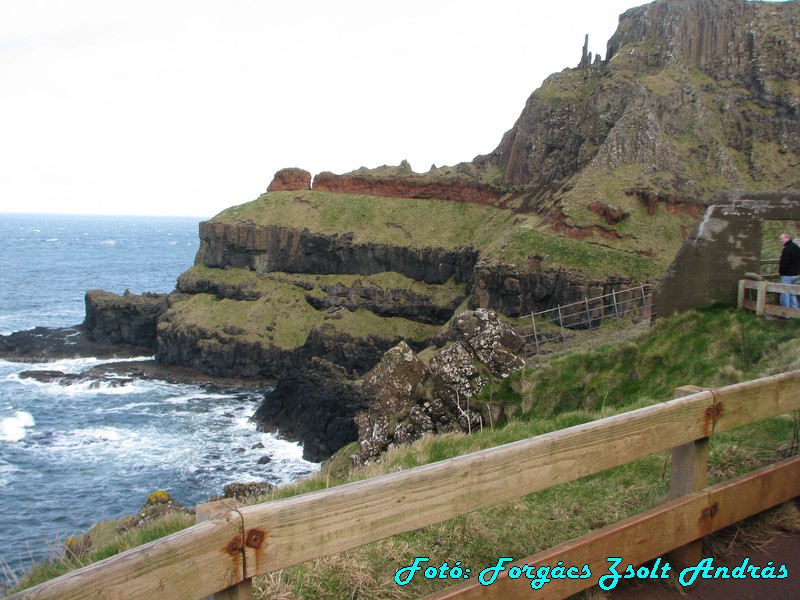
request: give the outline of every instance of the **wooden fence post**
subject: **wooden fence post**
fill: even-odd
[[[198,523],[204,521],[213,520],[217,514],[224,513],[226,514],[237,509],[241,506],[240,503],[234,500],[227,499],[203,504],[196,505],[196,520]],[[245,579],[241,583],[216,593],[204,600],[252,600],[252,579]]]
[[[763,281],[758,282],[757,291],[755,314],[758,316],[762,316],[765,314],[765,310],[767,298],[767,283],[769,282]]]
[[[707,475],[709,451],[709,437],[701,439],[678,446],[672,449],[669,499],[673,500],[703,489],[707,486]],[[702,558],[702,538],[676,549],[669,553],[670,560],[676,567],[682,569],[689,566],[698,564]],[[673,395],[675,399],[703,391],[704,389],[697,386],[690,385],[676,388]]]

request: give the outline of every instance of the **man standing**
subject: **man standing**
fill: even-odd
[[[785,232],[780,235],[780,241],[783,246],[779,262],[779,268],[780,282],[783,284],[796,284],[800,275],[800,248],[792,240],[792,236]],[[780,304],[785,307],[798,308],[797,296],[793,294],[780,293]]]

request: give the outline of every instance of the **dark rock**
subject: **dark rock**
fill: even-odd
[[[352,288],[339,284],[332,286],[320,286],[327,295],[323,296],[307,294],[306,301],[319,311],[335,307],[350,310],[363,309],[384,317],[399,317],[427,324],[444,324],[452,317],[455,311],[465,298],[464,296],[456,296],[444,305],[437,304],[432,297],[407,289],[387,289],[363,286],[357,281]]]
[[[594,298],[615,293],[629,293],[634,287],[629,277],[611,276],[601,279],[590,278],[579,273],[570,273],[561,269],[541,269],[525,270],[516,265],[482,261],[476,266],[474,274],[473,292],[470,300],[470,308],[489,308],[508,316],[522,316],[548,309],[583,301],[587,298]],[[600,307],[599,317],[613,315],[613,305],[609,302],[607,306]],[[510,280],[515,281],[515,285],[509,286],[506,282]]]
[[[272,460],[270,456],[266,455],[265,455],[261,457],[260,457],[257,462],[259,464],[266,464],[271,462]]]
[[[195,263],[214,268],[241,268],[263,273],[278,271],[323,274],[332,273],[368,275],[387,271],[396,272],[418,281],[433,284],[442,284],[452,277],[459,283],[470,281],[478,253],[475,249],[448,250],[441,248],[414,248],[397,245],[353,242],[352,234],[327,235],[270,225],[261,226],[250,223],[227,223],[207,221],[200,224],[200,244]]]
[[[310,359],[306,365],[294,367],[281,377],[273,392],[267,394],[253,418],[261,431],[277,432],[281,437],[303,442],[303,455],[307,460],[320,461],[328,458],[340,448],[358,439],[354,416],[368,406],[368,398],[360,387],[348,380],[346,371],[341,367],[327,360],[315,357]]]
[[[236,482],[224,486],[222,498],[214,498],[217,499],[227,498],[237,500],[241,502],[246,502],[269,494],[274,490],[274,486],[266,481],[259,481],[261,482],[241,483]]]
[[[53,370],[39,370],[35,371],[24,371],[18,374],[20,379],[32,379],[44,383],[62,382],[63,380],[73,381],[77,380],[79,376],[76,374],[70,374],[68,375],[61,371]]]
[[[121,344],[110,344],[97,342],[88,336],[83,326],[79,325],[74,327],[56,328],[37,327],[33,329],[0,336],[0,358],[13,361],[28,362],[43,362],[65,358],[91,357],[104,358],[126,358],[135,357],[152,351],[151,349]]]
[[[145,294],[141,295],[129,294],[119,295],[99,290],[89,290],[85,294],[86,314],[83,325],[84,329],[91,339],[101,344],[127,344],[152,350],[156,348],[156,327],[159,317],[170,305],[166,294]]]

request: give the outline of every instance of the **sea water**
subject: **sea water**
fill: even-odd
[[[319,465],[303,460],[301,446],[258,431],[249,419],[263,398],[261,390],[221,389],[148,380],[114,381],[85,381],[68,385],[40,382],[18,376],[23,370],[44,369],[75,373],[107,361],[88,357],[41,364],[24,364],[0,360],[0,587],[32,562],[59,554],[67,537],[86,531],[95,522],[136,513],[153,490],[167,490],[178,501],[190,507],[222,492],[223,485],[233,482],[268,481],[276,484],[295,480],[318,469]],[[117,293],[168,292],[174,289],[177,276],[192,264],[198,247],[198,218],[104,217],[0,214],[0,335],[39,326],[62,327],[81,323],[84,317],[84,294],[87,289],[103,289]]]

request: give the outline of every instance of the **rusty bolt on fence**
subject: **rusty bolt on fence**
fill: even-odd
[[[242,552],[243,547],[241,538],[237,536],[238,537],[234,537],[228,545],[226,549],[229,554],[238,554]]]
[[[265,537],[265,533],[262,531],[257,529],[253,529],[248,532],[245,543],[249,547],[255,548],[259,548],[263,544]]]
[[[701,513],[702,519],[707,519],[712,518],[718,513],[719,509],[718,505],[719,504],[715,503],[709,507],[703,509]]]

